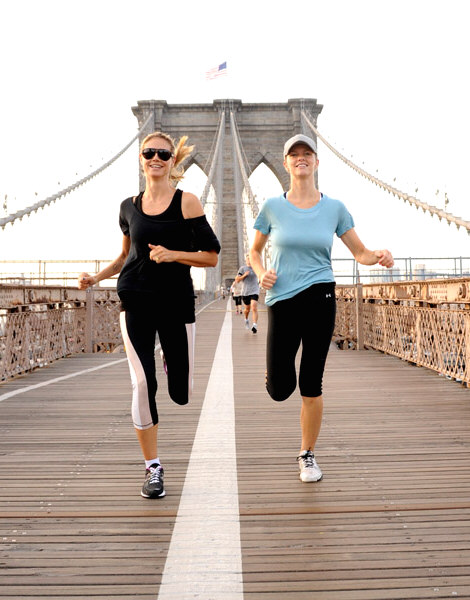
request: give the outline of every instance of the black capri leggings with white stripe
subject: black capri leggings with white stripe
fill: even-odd
[[[195,323],[185,323],[179,318],[173,317],[164,311],[133,310],[120,312],[120,324],[128,359],[133,391],[132,398],[132,417],[135,428],[144,430],[158,424],[158,414],[156,400],[157,384],[155,362],[155,340],[158,333],[162,350],[164,354],[167,367],[168,387],[169,395],[174,402],[181,405],[187,404],[191,395],[193,383],[193,363],[194,355]]]
[[[302,343],[302,348],[299,375],[299,386],[301,397],[316,397],[322,395],[322,383],[325,364],[334,329],[336,309],[335,290],[335,283],[320,283],[315,284],[291,298],[279,301],[268,307],[267,358],[267,372],[266,385],[268,393],[275,401],[282,401],[288,398],[295,390],[297,383],[295,360],[297,352]]]

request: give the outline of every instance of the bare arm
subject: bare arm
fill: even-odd
[[[80,273],[78,280],[78,289],[86,289],[102,280],[108,279],[120,272],[129,253],[130,247],[130,236],[123,235],[122,248],[120,255],[113,261],[98,273],[93,276],[86,273]]]
[[[277,275],[274,269],[266,270],[263,265],[261,255],[268,239],[268,235],[263,234],[258,230],[255,231],[255,236],[252,247],[250,251],[250,263],[258,278],[262,287],[266,289],[271,289],[276,281],[277,279]]]
[[[238,273],[236,277],[235,276],[235,281],[238,282],[240,282],[244,280],[249,275],[249,271],[247,271],[242,275],[238,275]]]
[[[350,251],[359,264],[368,265],[374,265],[378,263],[382,266],[389,268],[394,265],[394,260],[389,250],[369,250],[364,245],[353,228],[344,233],[340,238]]]
[[[216,251],[200,251],[190,252],[169,250],[162,246],[156,246],[149,243],[150,253],[150,259],[156,262],[178,262],[189,266],[200,267],[213,267],[217,265],[218,259],[218,255]]]
[[[181,206],[184,219],[195,218],[204,215],[204,210],[202,205],[198,197],[191,193],[183,192],[182,199],[182,204]]]

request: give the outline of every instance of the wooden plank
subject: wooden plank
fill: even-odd
[[[301,484],[295,460],[299,447],[299,421],[300,400],[298,392],[282,404],[271,401],[264,389],[263,324],[256,340],[248,339],[241,329],[237,330],[236,370],[247,375],[236,380],[238,402],[237,421],[239,490],[246,599],[356,599],[470,597],[469,519],[470,449],[468,391],[434,374],[374,352],[341,352],[332,348],[327,364],[324,388],[325,404],[324,422],[316,454],[324,472],[324,480],[315,484]]]
[[[0,538],[2,545],[0,552],[0,598],[105,598],[155,598],[165,561],[194,436],[215,350],[215,335],[225,313],[215,311],[208,318],[210,325],[198,335],[196,353],[198,359],[194,397],[189,407],[178,407],[171,402],[166,391],[165,377],[159,364],[160,455],[165,465],[167,495],[163,501],[148,501],[139,496],[144,474],[143,463],[130,419],[130,380],[127,364],[123,363],[48,387],[38,388],[26,395],[18,395],[0,404],[1,421],[0,458]],[[84,361],[82,356],[60,361],[49,368],[3,386],[0,392],[60,376],[63,367],[69,374],[78,368],[88,368],[99,361],[116,360],[116,355],[109,357],[95,356]]]
[[[299,393],[282,403],[274,403],[264,390],[266,311],[262,306],[257,335],[245,330],[242,317],[233,315],[233,347],[238,476],[244,591],[245,600],[385,600],[389,599],[470,598],[470,391],[436,374],[379,353],[330,350],[325,377],[325,418],[316,454],[325,476],[317,485],[300,483],[295,458],[299,448]],[[156,598],[218,337],[226,306],[220,300],[198,316],[195,395],[188,407],[178,407],[170,401],[159,361],[160,455],[165,465],[167,497],[160,501],[147,501],[139,496],[144,473],[140,453],[130,421],[130,381],[126,362],[0,401],[0,600],[63,599],[93,599]],[[0,393],[115,360],[117,355],[83,355],[59,361],[44,369],[0,386]]]

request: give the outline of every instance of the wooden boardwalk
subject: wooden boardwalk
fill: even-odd
[[[240,587],[230,592],[220,583],[220,592],[201,592],[181,566],[181,583],[187,591],[162,594],[164,575],[190,459],[219,338],[227,314],[225,301],[216,301],[198,315],[195,392],[191,405],[179,408],[168,399],[163,372],[159,367],[159,454],[165,469],[166,498],[150,501],[140,496],[144,468],[130,418],[130,377],[123,355],[79,355],[0,386],[0,600],[38,599],[115,600],[171,598],[213,600],[358,600],[470,598],[470,391],[434,373],[372,351],[353,352],[331,349],[326,369],[324,422],[316,454],[325,476],[317,485],[300,483],[295,458],[299,449],[299,395],[279,404],[270,400],[264,389],[265,312],[261,310],[259,335],[244,330],[242,317],[232,314],[233,385],[237,481],[215,480],[221,494],[238,484],[238,543],[241,553]],[[203,507],[214,465],[230,468],[226,456],[215,447],[192,468],[201,484],[199,504]],[[219,552],[188,535],[180,558],[196,543],[196,552],[216,564]]]

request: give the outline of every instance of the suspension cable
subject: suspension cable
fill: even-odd
[[[237,229],[238,253],[238,260],[239,264],[244,264],[244,258],[247,253],[249,248],[249,244],[247,232],[246,213],[243,204],[243,187],[241,184],[241,171],[239,167],[236,147],[235,134],[233,127],[233,120],[232,117],[230,122],[231,126],[232,153],[234,186]]]
[[[13,223],[17,220],[22,220],[23,216],[27,216],[52,203],[86,183],[102,172],[114,163],[120,156],[126,152],[129,148],[138,138],[153,116],[151,112],[142,126],[136,134],[124,148],[108,161],[100,167],[72,185],[45,199],[12,214],[0,219],[0,226],[3,230],[8,223]]]
[[[253,217],[255,220],[258,215],[259,209],[255,199],[250,185],[245,167],[243,160],[241,148],[241,144],[236,128],[234,115],[232,110],[230,113],[230,117],[232,129],[232,134],[235,146],[235,148],[242,177],[249,204],[252,212]]]
[[[208,201],[209,194],[212,186],[215,193],[215,201],[212,207],[211,216],[211,225],[219,239],[221,239],[222,227],[221,200],[223,181],[223,175],[221,161],[223,157],[223,143],[225,127],[225,110],[223,104],[219,117],[218,127],[214,137],[209,155],[205,165],[204,170],[205,172],[210,161],[210,167],[206,182],[201,198],[201,202],[204,207]],[[205,289],[209,291],[215,292],[219,285],[221,280],[221,261],[220,260],[215,268],[205,268]]]
[[[236,134],[239,141],[239,145],[241,150],[241,154],[243,158],[243,163],[245,166],[245,171],[247,175],[247,179],[252,174],[246,154],[242,143],[241,142],[241,137],[239,131],[238,123],[234,115],[233,121]],[[233,107],[232,110],[233,112]]]
[[[214,176],[218,162],[219,157],[219,153],[221,150],[221,140],[222,142],[225,126],[225,112],[221,111],[218,128],[216,135],[216,140],[210,168],[206,183],[201,197],[201,202],[204,207],[207,200]]]
[[[215,148],[218,137],[222,116],[225,116],[223,111],[221,111],[219,115],[219,121],[218,123],[216,132],[213,138],[211,146],[210,151],[206,160],[203,170],[205,174],[207,172],[207,168],[210,163],[214,153],[214,148]]]
[[[379,187],[395,196],[410,204],[422,209],[424,213],[428,210],[431,215],[436,215],[440,220],[445,219],[449,224],[454,223],[458,228],[463,227],[470,236],[470,221],[465,220],[437,207],[424,202],[415,197],[401,191],[391,186],[377,178],[358,166],[343,155],[338,151],[322,136],[314,125],[311,119],[306,111],[302,111],[302,117],[315,134],[337,157],[363,177],[367,179]]]

